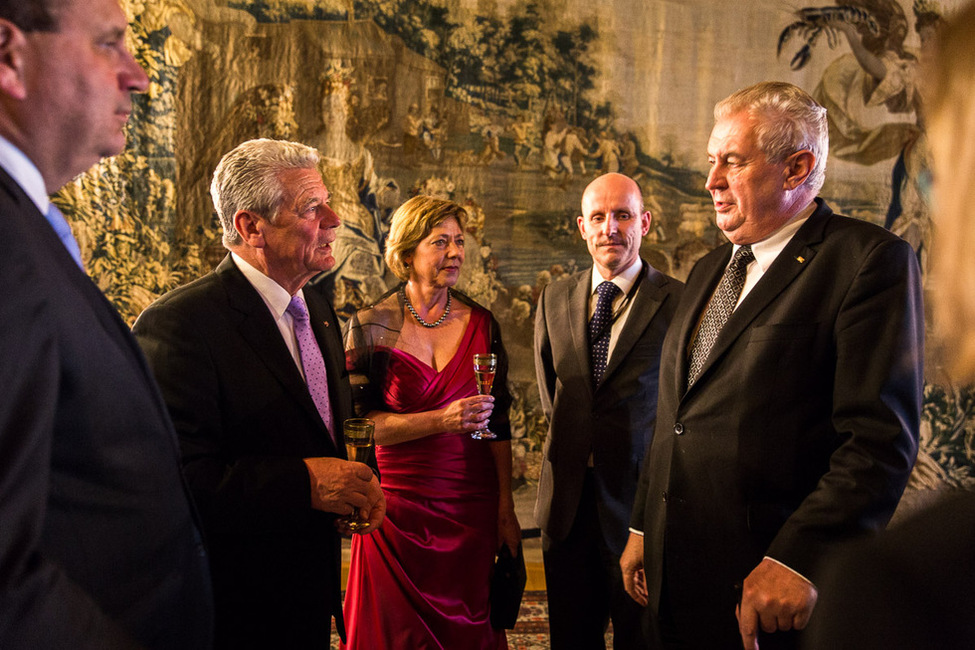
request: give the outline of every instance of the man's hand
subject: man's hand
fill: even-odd
[[[648,592],[646,584],[644,569],[644,537],[631,532],[626,545],[620,559],[620,564],[626,593],[639,604],[645,608],[648,604]]]
[[[351,517],[339,517],[335,519],[334,525],[339,534],[347,538],[354,534],[364,535],[369,534],[379,527],[384,519],[386,506],[385,499],[380,487],[378,479],[374,478],[371,483],[370,492],[374,489],[378,494],[378,499],[370,511],[358,510],[357,524],[354,530],[351,524]]]
[[[314,509],[346,516],[358,511],[369,514],[370,518],[378,515],[380,523],[385,511],[385,503],[375,475],[367,465],[331,457],[304,458],[309,475],[311,486],[311,504]],[[381,511],[375,514],[374,510],[379,502],[382,502]]]
[[[373,499],[371,508],[367,511],[360,510],[360,516],[366,521],[367,526],[355,532],[361,534],[367,534],[377,529],[382,523],[384,519],[386,508],[385,499],[380,486],[379,479],[373,474],[370,484],[369,497]]]
[[[818,598],[818,593],[814,585],[795,572],[766,557],[746,578],[743,584],[741,603],[736,611],[744,650],[759,650],[757,638],[759,627],[766,633],[805,628]]]

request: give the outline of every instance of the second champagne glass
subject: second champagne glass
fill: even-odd
[[[490,395],[495,375],[497,363],[497,355],[493,354],[474,354],[473,359],[474,369],[478,392],[481,395]],[[486,428],[479,429],[471,433],[471,437],[475,439],[495,439],[497,436]]]

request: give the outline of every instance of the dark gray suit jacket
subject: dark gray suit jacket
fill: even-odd
[[[328,647],[330,618],[334,615],[343,634],[340,591],[340,539],[334,527],[334,516],[311,509],[310,480],[303,457],[346,457],[343,445],[335,446],[266,304],[228,255],[215,271],[162,297],[141,315],[133,329],[157,377],[179,435],[185,474],[200,509],[211,557],[216,598],[218,647]],[[304,292],[311,322],[325,361],[334,420],[337,424],[351,416],[352,404],[340,331],[331,305],[315,292]]]
[[[535,365],[542,406],[549,421],[534,518],[546,535],[558,541],[566,537],[575,519],[590,451],[593,455],[600,529],[608,547],[619,555],[625,545],[638,474],[651,439],[655,419],[660,348],[678,302],[682,284],[643,262],[639,285],[620,336],[608,360],[602,383],[596,390],[592,387],[587,327],[591,286],[591,269],[547,285],[538,299],[535,329]]]
[[[637,494],[631,525],[645,532],[645,567],[652,609],[660,605],[662,584],[666,584],[667,607],[699,647],[731,647],[738,637],[735,588],[767,554],[815,582],[819,562],[836,543],[885,526],[904,489],[916,455],[923,382],[922,368],[924,325],[920,275],[915,254],[906,242],[877,226],[837,215],[818,198],[818,207],[727,321],[697,382],[687,391],[688,347],[700,317],[730,258],[732,244],[723,245],[700,260],[692,271],[663,349],[657,426]]]
[[[211,640],[212,608],[206,558],[187,492],[180,476],[175,433],[149,370],[125,323],[91,280],[77,266],[47,221],[17,184],[0,169],[0,511],[0,648],[208,648]]]

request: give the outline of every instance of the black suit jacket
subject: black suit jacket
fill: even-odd
[[[215,271],[162,297],[140,316],[133,329],[157,377],[179,435],[185,473],[200,510],[210,550],[217,610],[217,643],[221,647],[327,647],[331,615],[342,632],[340,589],[340,538],[334,528],[334,516],[312,509],[309,477],[303,457],[345,457],[344,447],[333,443],[295,363],[265,303],[228,255]],[[312,325],[325,361],[335,423],[351,416],[351,398],[340,332],[332,307],[313,291],[304,293]]]
[[[545,444],[535,511],[536,522],[548,536],[558,541],[566,537],[575,519],[590,452],[593,456],[599,525],[606,545],[619,555],[625,545],[639,470],[651,439],[656,413],[657,380],[661,345],[677,305],[682,284],[643,262],[639,285],[621,333],[608,361],[602,382],[595,391],[592,385],[587,327],[591,289],[591,269],[546,286],[538,301],[535,330],[535,365],[542,406],[550,424]]]
[[[645,567],[653,608],[660,604],[662,583],[666,585],[667,607],[701,647],[723,647],[737,639],[735,588],[767,554],[815,581],[819,560],[838,542],[885,526],[905,486],[916,455],[923,381],[922,367],[924,322],[918,264],[910,245],[879,227],[836,215],[818,198],[816,209],[727,321],[697,382],[687,391],[688,349],[695,327],[732,253],[730,243],[702,258],[692,271],[663,350],[657,427],[637,493],[632,525],[645,532]]]
[[[212,610],[206,559],[179,468],[175,433],[145,361],[118,313],[72,259],[48,223],[17,184],[0,169],[0,497],[0,648],[207,648],[211,640]]]

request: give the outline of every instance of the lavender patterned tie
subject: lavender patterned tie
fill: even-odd
[[[612,304],[620,290],[617,285],[609,281],[604,281],[597,286],[598,300],[593,315],[588,324],[588,328],[593,386],[598,386],[602,379],[607,363],[609,342],[611,334],[612,310]]]
[[[294,330],[298,345],[306,382],[311,396],[322,420],[331,434],[333,441],[337,443],[335,435],[329,399],[326,370],[321,351],[315,338],[309,320],[309,316],[305,302],[295,294],[285,311],[293,318]]]
[[[721,330],[734,310],[745,283],[747,266],[755,258],[749,245],[743,245],[736,251],[731,263],[726,269],[707,307],[691,350],[687,385],[688,389],[695,383]]]

